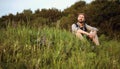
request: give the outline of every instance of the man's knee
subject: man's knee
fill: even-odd
[[[82,34],[78,32],[77,31],[75,35],[82,40],[83,38]]]

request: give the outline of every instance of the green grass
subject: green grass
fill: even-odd
[[[101,45],[99,46],[95,46],[95,48],[93,48],[93,44],[90,42],[86,40],[85,41],[81,41],[72,34],[72,33],[65,30],[61,30],[56,28],[51,28],[47,27],[43,28],[34,28],[22,26],[19,26],[15,28],[13,27],[8,27],[5,29],[1,29],[0,32],[0,68],[3,69],[120,69],[120,43],[116,40],[106,40],[104,35],[103,34],[100,38]]]

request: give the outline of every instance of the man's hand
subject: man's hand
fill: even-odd
[[[89,36],[89,38],[93,39],[95,37],[96,33],[95,31],[91,31],[88,36]]]
[[[94,35],[93,37],[93,34],[89,33],[88,37],[91,39],[93,39]]]

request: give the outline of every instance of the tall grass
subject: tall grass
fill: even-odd
[[[0,68],[3,69],[120,69],[120,44],[118,41],[110,40],[109,41],[105,40],[105,37],[103,36],[100,37],[101,45],[99,46],[95,46],[93,49],[93,45],[92,43],[86,40],[85,41],[81,41],[72,34],[72,33],[65,30],[61,30],[53,27],[53,28],[46,27],[44,28],[35,28],[23,26],[13,27],[8,26],[7,29],[1,30],[0,35]]]

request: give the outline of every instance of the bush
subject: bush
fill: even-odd
[[[0,33],[0,56],[1,68],[22,69],[47,69],[45,68],[56,69],[62,68],[65,69],[67,68],[72,69],[95,69],[105,69],[103,68],[110,69],[119,69],[120,67],[120,53],[119,55],[120,49],[119,45],[120,43],[117,41],[112,40],[110,41],[106,41],[104,38],[104,36],[101,36],[100,41],[102,41],[101,46],[97,47],[96,46],[93,48],[91,43],[89,41],[85,40],[86,41],[81,41],[72,34],[69,32],[65,30],[61,30],[56,28],[43,27],[45,28],[37,28],[25,26],[20,26],[16,28],[8,26],[6,30],[1,30],[2,33]],[[101,40],[105,40],[103,41]]]

